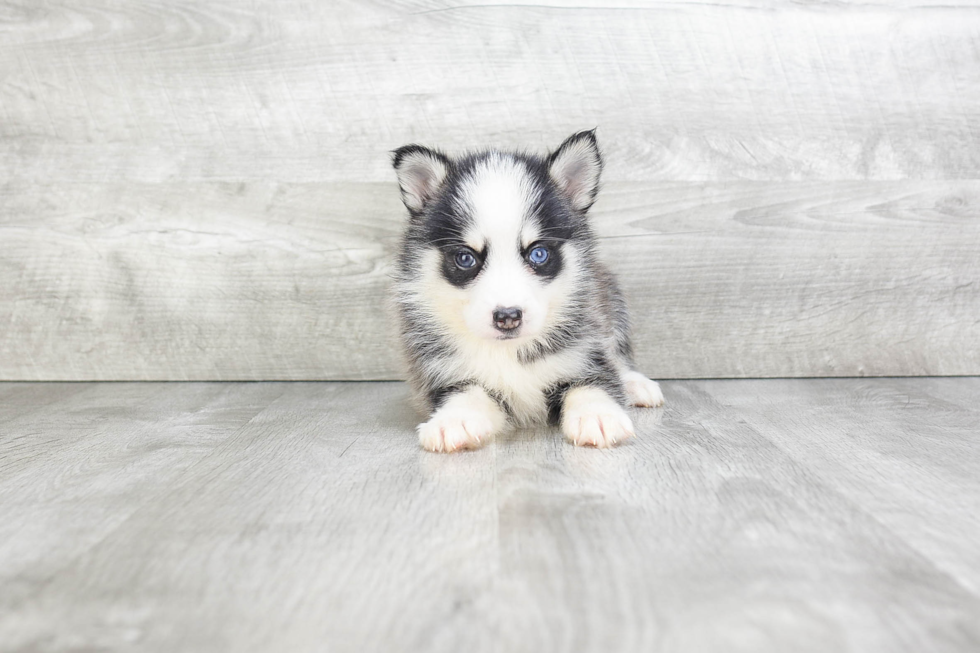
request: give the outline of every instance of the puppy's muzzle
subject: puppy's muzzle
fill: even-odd
[[[512,332],[520,326],[523,314],[521,309],[517,307],[510,307],[506,308],[498,308],[493,311],[493,320],[495,328],[500,331],[505,333]]]

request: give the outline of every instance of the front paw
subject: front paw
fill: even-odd
[[[664,398],[659,384],[636,371],[630,371],[623,374],[622,378],[630,405],[640,407],[658,407],[664,405]]]
[[[567,439],[578,446],[593,446],[599,448],[610,447],[635,436],[634,428],[629,417],[621,407],[601,391],[582,388],[570,391],[566,401],[561,423],[562,429]]]
[[[488,440],[493,431],[493,423],[491,419],[479,414],[463,415],[439,411],[426,422],[419,425],[417,429],[421,446],[431,452],[453,452],[458,450],[479,448]]]

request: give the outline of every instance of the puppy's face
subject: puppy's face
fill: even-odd
[[[407,146],[395,152],[395,164],[404,201],[412,216],[408,239],[419,271],[417,293],[450,333],[491,341],[526,341],[543,334],[559,317],[575,289],[579,258],[588,240],[577,240],[585,228],[584,215],[596,195],[601,162],[593,132],[585,132],[568,139],[549,159],[490,152],[455,161],[437,152],[417,146]]]

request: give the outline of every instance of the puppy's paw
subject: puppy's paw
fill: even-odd
[[[494,434],[506,426],[506,416],[496,402],[480,386],[472,386],[463,391],[452,394],[444,404],[432,415],[428,421],[418,426],[419,442],[426,450],[436,452],[451,452],[463,449],[473,449],[481,447]]]
[[[578,446],[593,446],[599,448],[604,448],[614,446],[627,439],[635,437],[635,433],[630,419],[622,409],[614,405],[599,407],[593,410],[576,411],[570,414],[564,419],[562,428],[565,435],[571,442]]]
[[[622,378],[629,403],[633,406],[642,407],[658,407],[664,405],[664,398],[662,392],[658,383],[649,379],[640,373],[635,371],[630,371],[623,374]]]
[[[566,396],[561,424],[563,432],[567,439],[578,446],[593,446],[599,448],[610,447],[635,436],[633,425],[625,411],[602,390],[587,388],[574,388]]]
[[[445,411],[441,410],[436,413],[426,422],[418,426],[419,441],[424,449],[434,452],[452,452],[465,449],[475,449],[483,446],[490,437],[493,431],[493,423],[491,419],[478,413],[467,415],[454,411]]]

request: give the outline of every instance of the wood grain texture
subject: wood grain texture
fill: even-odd
[[[53,185],[43,189],[44,207],[37,207],[19,191],[1,194],[0,240],[5,243],[0,268],[11,283],[0,286],[0,378],[76,380],[80,379],[243,380],[398,377],[397,357],[385,341],[388,324],[385,289],[391,258],[402,223],[396,187],[385,185],[203,184],[119,184],[109,185]]]
[[[8,145],[0,154],[0,178],[40,181],[165,181],[182,180],[385,181],[391,178],[385,151],[414,140],[456,149],[491,143],[507,146],[552,148],[571,131],[599,124],[608,157],[609,180],[846,179],[975,179],[980,168],[980,132],[975,128],[980,97],[980,9],[975,2],[921,3],[672,2],[496,4],[412,0],[400,2],[265,0],[244,4],[227,0],[122,3],[111,0],[3,1],[0,133]]]
[[[955,400],[958,394],[978,391],[977,384],[937,378],[918,384],[916,379],[885,379],[859,385],[845,380],[834,380],[808,388],[805,393],[790,385],[775,383],[764,385],[761,393],[750,397],[736,387],[715,382],[706,384],[714,398],[739,412],[745,421],[825,482],[831,483],[852,503],[878,515],[877,519],[974,594],[980,593],[980,550],[968,540],[959,540],[965,524],[977,523],[977,509],[980,505],[980,488],[972,485],[980,460],[976,457],[980,427],[975,400],[968,406],[961,406]],[[799,407],[800,413],[790,414],[782,409],[787,402]],[[906,455],[910,447],[917,448],[914,456]]]
[[[975,374],[980,368],[980,184],[974,182],[914,184],[861,182],[773,184],[743,182],[719,185],[639,185],[625,189],[599,210],[604,253],[620,276],[633,307],[639,367],[650,375],[666,377],[874,376]]]
[[[457,151],[485,144],[545,150],[574,130],[597,125],[606,157],[606,191],[596,208],[606,256],[624,277],[635,312],[641,368],[660,378],[944,374],[980,374],[977,198],[980,157],[980,4],[964,1],[800,3],[786,0],[572,2],[556,0],[535,4],[407,0],[396,2],[229,1],[0,0],[0,379],[56,380],[117,379],[391,379],[402,375],[385,326],[384,286],[401,219],[387,151],[412,140]]]
[[[6,185],[0,191],[0,267],[6,282],[0,286],[0,379],[263,380],[400,378],[401,370],[384,298],[403,220],[393,184],[139,184]],[[980,371],[980,182],[957,182],[852,182],[608,183],[593,213],[603,256],[620,276],[633,310],[639,366],[659,378],[960,374]]]
[[[980,643],[977,559],[980,446],[975,407],[956,398],[980,395],[980,378],[672,382],[665,384],[666,410],[636,412],[638,440],[611,451],[576,449],[548,429],[515,432],[472,454],[434,455],[418,449],[404,385],[387,383],[135,384],[0,384],[0,411],[31,393],[37,410],[0,424],[0,650],[288,651],[788,651],[974,651]]]

